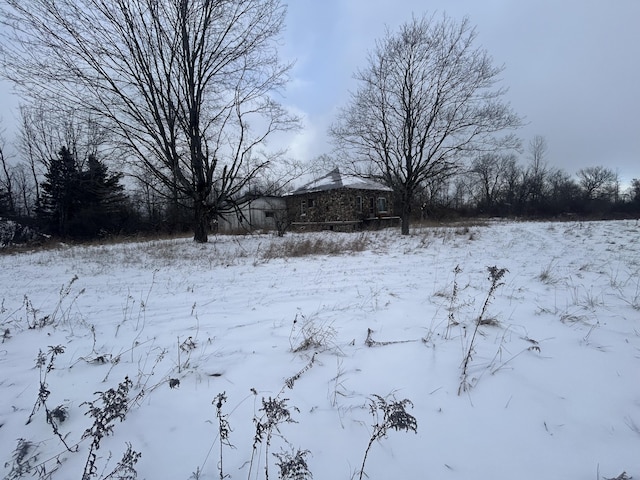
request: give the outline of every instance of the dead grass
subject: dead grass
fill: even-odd
[[[330,238],[326,236],[318,237],[301,234],[278,240],[273,240],[261,253],[262,259],[267,260],[278,258],[291,258],[315,255],[338,255],[364,251],[370,246],[370,240],[367,234],[351,235],[334,238]]]
[[[469,219],[444,220],[440,221],[430,220],[424,220],[412,222],[411,227],[412,229],[433,228],[459,228],[485,227],[490,225],[491,221],[484,219],[469,218]]]

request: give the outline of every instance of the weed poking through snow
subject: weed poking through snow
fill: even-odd
[[[217,395],[212,402],[216,407],[216,416],[218,420],[218,431],[220,442],[219,462],[218,467],[220,480],[224,480],[225,476],[223,468],[223,447],[236,448],[229,442],[229,435],[231,431],[230,425],[228,421],[228,414],[222,414],[222,406],[227,402],[226,392],[222,392]]]
[[[295,353],[310,350],[315,350],[321,352],[328,350],[334,347],[334,341],[337,333],[331,324],[325,321],[319,321],[313,317],[307,318],[303,313],[297,313],[293,321],[289,339],[291,351]]]
[[[254,437],[252,458],[250,463],[249,474],[249,479],[251,476],[251,467],[258,444],[264,443],[265,447],[265,479],[269,480],[269,451],[274,433],[280,435],[280,425],[284,423],[295,423],[286,404],[289,399],[281,399],[269,397],[267,401],[262,397],[262,408],[258,410],[264,412],[263,417],[259,419],[254,417],[254,421],[256,428],[256,432]]]
[[[89,410],[85,413],[94,419],[94,424],[83,433],[82,438],[88,438],[92,439],[81,480],[88,480],[96,475],[97,471],[96,463],[97,459],[96,451],[100,448],[101,440],[113,432],[114,424],[116,420],[124,421],[128,408],[128,394],[134,383],[126,376],[125,380],[118,385],[117,389],[110,389],[105,392],[97,392],[101,406],[91,400],[80,405],[88,405]],[[135,478],[135,471],[134,467],[141,455],[131,449],[129,444],[127,450],[119,466],[109,476],[113,477],[116,471],[126,471],[128,475],[116,477],[130,479]]]
[[[274,453],[274,456],[279,459],[276,463],[280,470],[279,474],[279,478],[283,480],[307,480],[312,479],[312,475],[308,467],[305,457],[311,453],[305,449],[304,451],[298,450],[294,453],[292,452]]]
[[[132,449],[132,445],[127,442],[127,448],[122,458],[118,463],[113,471],[107,475],[101,478],[101,480],[117,479],[118,480],[135,480],[137,477],[137,470],[136,472],[135,467],[142,454]]]
[[[457,264],[453,271],[454,275],[453,285],[450,304],[448,310],[449,310],[447,327],[445,333],[445,339],[450,339],[450,331],[452,327],[457,325],[460,323],[456,321],[455,316],[456,305],[458,297],[459,289],[457,281],[458,274],[462,272],[462,269]]]
[[[5,478],[5,480],[16,480],[21,478],[27,474],[33,473],[36,468],[36,464],[38,460],[37,446],[33,443],[22,438],[20,438],[12,455],[11,470]],[[10,462],[5,463],[5,467],[9,467]]]
[[[460,383],[458,391],[458,395],[465,391],[471,390],[472,384],[468,377],[468,370],[475,351],[475,343],[478,331],[480,326],[487,323],[485,316],[487,308],[493,298],[496,290],[504,284],[500,281],[508,270],[505,268],[499,268],[493,266],[487,268],[489,274],[488,278],[491,283],[488,293],[479,316],[476,320],[471,338],[461,366],[462,371]]]
[[[285,380],[285,384],[289,389],[293,389],[296,381],[306,372],[313,367],[317,353],[317,352],[312,355],[310,360],[306,366],[294,375],[290,377]]]
[[[59,299],[52,313],[41,317],[38,316],[38,311],[29,299],[25,294],[23,303],[27,316],[27,325],[28,329],[41,329],[47,326],[56,326],[62,321],[69,321],[70,312],[80,295],[84,294],[85,290],[81,289],[66,307],[64,306],[65,300],[70,294],[73,284],[78,280],[78,276],[74,275],[67,285],[62,285],[59,291]]]
[[[413,407],[413,403],[409,400],[405,399],[398,401],[392,396],[390,400],[374,394],[370,400],[370,412],[374,419],[374,423],[372,433],[367,446],[365,452],[358,479],[362,480],[369,452],[374,442],[386,438],[387,434],[390,429],[417,433],[417,422],[415,417],[406,412],[406,407],[409,406]]]
[[[367,347],[374,347],[391,345],[396,344],[416,342],[418,340],[407,340],[385,341],[377,341],[372,338],[372,334],[375,332],[369,328],[367,330],[367,336],[364,342]]]
[[[59,430],[59,424],[65,421],[68,416],[68,411],[65,406],[59,405],[51,409],[47,406],[47,401],[51,393],[47,383],[47,376],[54,368],[54,361],[57,356],[64,353],[64,347],[60,345],[55,346],[50,346],[47,355],[40,350],[36,361],[36,367],[38,367],[40,372],[38,397],[31,412],[26,423],[30,424],[34,416],[40,407],[44,408],[46,416],[46,422],[51,426],[54,433],[69,452],[77,452],[77,445],[74,450],[67,444],[63,436]]]

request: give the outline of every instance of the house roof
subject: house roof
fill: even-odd
[[[337,167],[326,175],[303,186],[290,193],[294,195],[309,193],[332,190],[341,188],[361,190],[393,191],[392,189],[380,183],[367,179],[353,175],[342,174]]]

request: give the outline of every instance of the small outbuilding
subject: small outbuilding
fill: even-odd
[[[382,184],[356,176],[342,174],[337,168],[324,176],[307,184],[285,196],[287,209],[291,226],[295,230],[321,230],[325,229],[343,231],[350,231],[371,228],[379,228],[398,224],[400,218],[393,215],[393,193],[392,189]]]
[[[281,197],[275,196],[253,195],[248,195],[236,201],[234,206],[229,208],[229,211],[225,213],[218,219],[217,230],[221,233],[241,233],[252,232],[258,230],[278,230],[286,228],[287,218],[286,201]]]

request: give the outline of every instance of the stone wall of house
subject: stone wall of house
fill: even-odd
[[[392,192],[384,191],[349,189],[343,188],[324,191],[292,195],[287,198],[287,207],[290,219],[295,223],[312,223],[347,222],[359,223],[369,218],[388,217],[393,215]],[[379,211],[379,198],[384,198],[386,203],[386,211]],[[360,211],[358,196],[361,200],[361,209]]]

